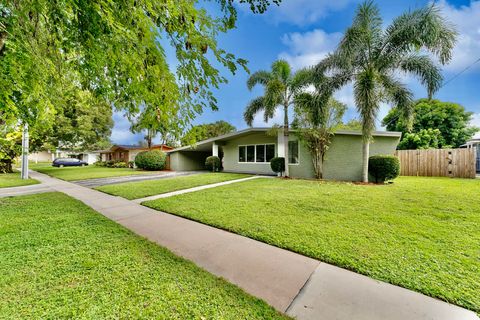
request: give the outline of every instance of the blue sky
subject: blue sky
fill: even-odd
[[[268,69],[273,61],[279,58],[287,59],[295,69],[315,64],[336,47],[343,31],[349,26],[359,1],[349,0],[283,0],[279,7],[271,6],[267,13],[260,15],[251,14],[245,6],[240,7],[237,28],[219,37],[219,46],[249,61],[248,66],[251,72],[263,69]],[[442,9],[442,14],[455,25],[460,35],[450,64],[442,69],[446,81],[450,79],[480,58],[480,1],[450,0],[435,1]],[[257,88],[250,92],[246,87],[247,73],[242,71],[233,76],[225,70],[221,70],[230,81],[214,93],[218,100],[219,110],[215,112],[207,110],[195,120],[194,124],[206,123],[224,119],[240,129],[247,128],[242,115],[245,107],[251,99],[262,93],[261,88]],[[460,103],[469,111],[476,112],[472,124],[480,126],[480,62],[471,67],[441,89],[436,95],[438,99]],[[388,0],[377,1],[386,25],[395,17],[405,11],[426,5],[431,1],[410,0],[394,1]],[[129,123],[121,113],[114,113],[115,124],[111,138],[114,143],[135,143],[141,140],[143,135],[134,135],[129,132]],[[335,94],[336,98],[348,105],[345,121],[357,116],[353,100],[351,87],[346,87]],[[406,77],[404,80],[415,94],[416,99],[425,97],[426,91],[414,78]],[[265,126],[280,122],[283,116],[278,112],[274,119],[265,125],[260,114],[254,121],[254,126]],[[379,120],[385,115],[390,106],[382,105]]]

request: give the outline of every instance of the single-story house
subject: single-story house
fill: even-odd
[[[269,162],[274,157],[284,157],[284,135],[280,132],[272,137],[270,128],[249,128],[199,142],[194,146],[187,146],[174,149],[169,152],[171,170],[180,171],[197,170],[204,169],[205,158],[212,155],[221,157],[224,172],[232,172],[274,175]],[[337,131],[325,156],[324,169],[324,179],[351,181],[361,181],[362,165],[362,137],[360,132],[348,131]],[[298,139],[293,130],[289,135],[289,169],[291,177],[302,178],[314,178],[314,171],[310,155],[307,149]],[[370,146],[370,154],[394,154],[401,137],[401,132],[378,131],[373,133],[374,140]]]
[[[150,150],[145,146],[131,145],[113,145],[110,149],[106,150],[100,151],[100,161],[120,161],[125,162],[134,161],[137,154],[143,151]],[[160,150],[166,152],[170,151],[174,148],[166,145],[160,144],[158,145],[154,145],[149,149],[153,149]]]
[[[100,153],[99,151],[80,151],[64,150],[58,149],[54,151],[48,150],[39,151],[35,152],[29,154],[28,159],[36,163],[41,162],[50,162],[58,158],[76,158],[86,162],[89,164],[92,164],[98,160]]]

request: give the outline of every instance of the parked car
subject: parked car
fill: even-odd
[[[56,167],[73,166],[84,166],[88,165],[88,163],[75,158],[57,158],[59,159],[55,159],[52,163],[52,166]]]

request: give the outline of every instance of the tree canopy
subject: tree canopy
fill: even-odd
[[[316,66],[317,77],[324,77],[325,73],[332,74],[332,80],[324,86],[328,89],[334,91],[349,83],[353,83],[355,101],[362,125],[363,141],[363,164],[362,177],[363,181],[368,182],[368,169],[369,145],[378,115],[381,102],[395,104],[406,120],[411,118],[413,93],[398,77],[399,72],[415,76],[425,87],[430,98],[440,87],[443,80],[438,63],[444,65],[450,61],[457,33],[450,23],[441,15],[438,7],[432,4],[421,8],[404,13],[396,18],[385,28],[378,6],[372,1],[365,1],[357,10],[351,26],[346,31],[337,49],[325,59]]]
[[[9,133],[19,132],[19,126],[28,123],[31,136],[41,138],[45,132],[51,132],[52,127],[60,128],[66,112],[88,113],[86,104],[82,111],[74,110],[71,97],[86,97],[104,112],[107,106],[123,110],[130,115],[138,114],[142,105],[152,106],[164,114],[178,113],[177,126],[182,128],[206,108],[216,110],[217,102],[211,91],[227,81],[218,68],[225,68],[234,74],[239,68],[247,70],[247,61],[237,57],[219,47],[216,40],[219,34],[235,28],[237,17],[237,4],[232,0],[215,0],[219,10],[215,15],[203,8],[201,1],[179,0],[105,0],[89,1],[67,0],[61,1],[39,0],[8,0],[0,3],[0,125],[8,124]],[[278,4],[281,0],[240,0],[243,4],[248,5],[253,12],[263,13],[271,3]],[[51,140],[73,144],[91,137],[78,138],[74,133],[65,131]],[[66,121],[73,128],[82,129],[70,121]]]
[[[382,121],[382,125],[391,131],[399,131],[403,133],[403,138],[399,145],[399,149],[416,149],[439,148],[456,148],[462,145],[480,129],[469,125],[474,113],[466,111],[464,107],[456,103],[442,101],[434,99],[420,99],[414,103],[413,115],[413,122],[411,130],[403,118],[398,108],[393,108]]]
[[[204,124],[193,126],[181,139],[181,144],[185,146],[185,145],[189,145],[194,143],[198,141],[204,140],[226,134],[235,131],[236,129],[235,127],[226,121],[221,120],[213,123]]]

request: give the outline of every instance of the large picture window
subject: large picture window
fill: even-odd
[[[299,162],[299,145],[298,140],[294,141],[289,141],[288,144],[288,163],[291,164],[298,164]]]
[[[239,146],[238,162],[243,162],[243,163],[247,162],[252,163],[269,163],[271,159],[275,157],[275,144],[257,144],[255,145],[251,145]]]

